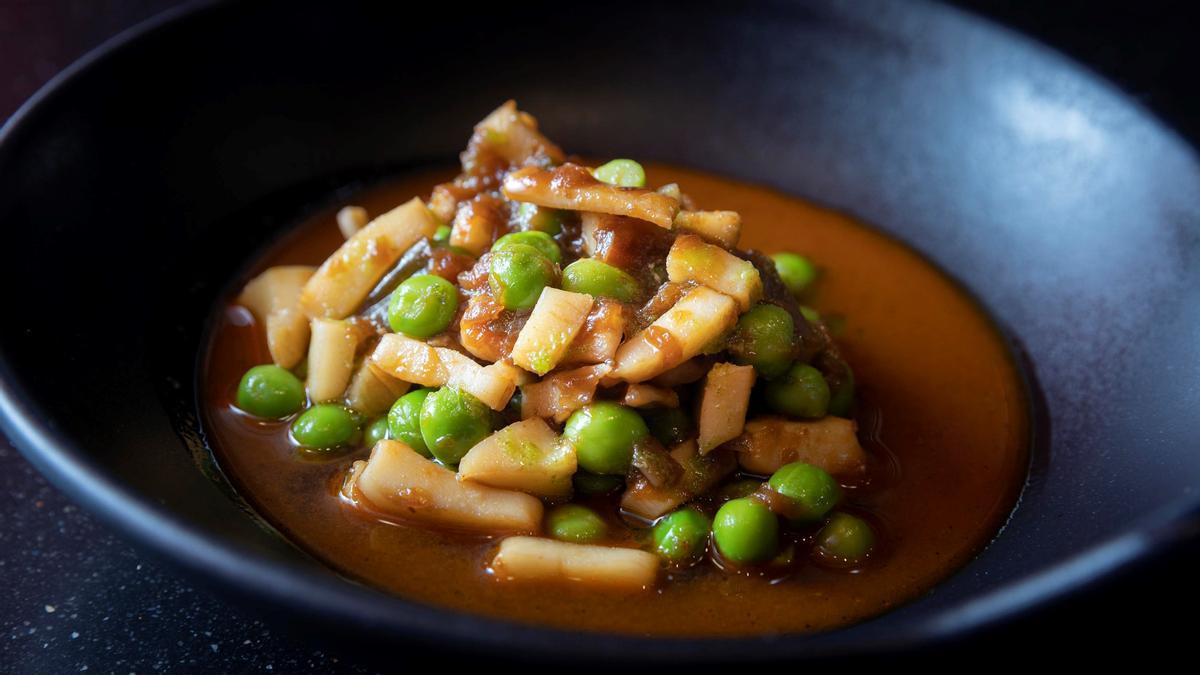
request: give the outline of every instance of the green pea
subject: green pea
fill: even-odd
[[[806,257],[791,252],[782,252],[772,256],[777,272],[787,288],[793,295],[799,297],[808,291],[819,274],[817,267]]]
[[[350,444],[358,434],[360,420],[353,412],[341,405],[324,403],[312,406],[299,415],[292,425],[291,434],[294,440],[302,447],[312,450],[326,450],[336,448]]]
[[[578,410],[571,415],[564,428],[564,435],[576,448],[578,466],[594,474],[624,475],[628,470],[632,457],[634,444],[649,434],[648,428],[642,418],[631,408],[607,401],[593,403]]]
[[[661,408],[644,410],[642,414],[650,432],[658,441],[669,447],[683,442],[693,437],[695,431],[694,424],[690,416],[681,408]]]
[[[556,274],[554,263],[537,249],[526,244],[512,244],[492,253],[489,269],[489,283],[493,296],[499,300],[507,310],[523,310],[532,308],[536,303],[544,288],[553,284]]]
[[[610,494],[624,487],[624,476],[592,474],[584,471],[579,471],[574,474],[573,480],[575,492],[582,495],[591,496],[605,495]]]
[[[790,500],[792,508],[788,514],[795,523],[804,523],[816,521],[824,517],[839,501],[841,494],[840,486],[828,473],[818,467],[803,462],[794,462],[781,467],[771,477],[768,483],[771,489]]]
[[[723,502],[739,498],[748,497],[758,491],[762,485],[762,481],[751,478],[743,478],[728,483],[720,488],[717,493],[717,499]]]
[[[597,296],[614,298],[623,302],[633,302],[640,293],[640,286],[636,279],[620,269],[593,258],[581,258],[567,266],[563,271],[562,288],[568,291]]]
[[[476,444],[492,432],[492,411],[484,404],[470,394],[453,387],[444,387],[429,394],[422,404],[419,424],[422,438],[432,455],[443,464],[454,465]]]
[[[422,407],[426,399],[433,390],[423,388],[409,392],[396,401],[391,408],[387,416],[388,429],[390,438],[404,443],[420,454],[426,457],[432,457],[421,433],[420,424],[420,418]]]
[[[794,349],[794,323],[791,315],[783,308],[770,304],[757,304],[740,317],[728,343],[728,348],[735,363],[742,365],[752,365],[764,378],[774,378],[786,372],[791,362]]]
[[[426,338],[442,332],[451,324],[458,307],[458,293],[454,285],[440,276],[429,274],[418,274],[406,280],[392,293],[388,308],[388,321],[393,331],[417,338]]]
[[[828,413],[840,417],[849,417],[854,404],[856,389],[856,381],[852,370],[844,361],[838,360],[836,365],[840,366],[840,371],[834,379],[830,387],[831,391],[831,396],[828,407]],[[831,378],[827,378],[828,383]]]
[[[653,528],[653,538],[655,550],[661,557],[674,564],[687,564],[696,560],[704,553],[710,529],[710,522],[707,517],[694,508],[688,507],[676,511],[660,519]]]
[[[546,528],[551,537],[559,540],[580,543],[589,543],[597,541],[603,538],[607,532],[607,526],[601,517],[589,508],[575,504],[566,504],[553,508],[548,512]]]
[[[523,244],[531,246],[536,249],[552,261],[557,264],[562,262],[562,256],[559,246],[548,233],[537,231],[521,231],[507,234],[499,238],[492,246],[492,251],[498,251],[515,244]]]
[[[820,323],[822,320],[820,313],[816,309],[806,305],[802,305],[798,308],[801,314],[809,323]]]
[[[282,418],[295,413],[304,407],[306,400],[305,388],[300,379],[286,369],[273,365],[259,365],[251,368],[244,374],[239,383],[236,394],[236,404],[238,408],[254,416],[264,418]]]
[[[597,180],[620,187],[639,188],[646,186],[646,176],[643,168],[638,162],[628,159],[615,159],[591,171],[593,175]]]
[[[841,512],[835,512],[818,533],[815,540],[816,550],[823,558],[841,564],[854,564],[862,561],[870,554],[875,544],[875,535],[870,525],[860,518]]]
[[[530,230],[544,232],[552,236],[559,234],[562,230],[563,213],[559,210],[545,207],[540,207],[528,202],[519,204],[517,212],[517,220],[522,226],[524,230]]]
[[[438,226],[433,236],[433,241],[439,243],[448,241],[452,231],[451,226],[443,224]]]
[[[766,383],[764,387],[764,395],[769,406],[776,411],[793,417],[804,418],[820,418],[826,414],[830,399],[830,391],[827,383],[822,374],[815,368],[807,364],[797,362],[782,376]]]
[[[364,447],[373,448],[380,440],[389,439],[388,420],[386,416],[381,416],[370,422],[365,429],[363,439]]]
[[[762,503],[752,498],[738,498],[725,503],[717,512],[713,525],[713,535],[717,548],[724,559],[737,564],[749,564],[765,562],[773,558],[778,547],[778,520],[774,513]]]

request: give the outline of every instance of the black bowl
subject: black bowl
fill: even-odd
[[[309,623],[377,637],[543,657],[696,661],[824,655],[925,645],[1015,616],[1167,548],[1195,526],[1200,464],[1191,420],[1200,403],[1200,169],[1195,152],[1143,110],[1096,78],[1022,38],[939,6],[873,1],[852,3],[606,5],[580,16],[560,3],[520,3],[520,10],[466,12],[449,6],[262,3],[208,5],[163,17],[97,51],[61,75],[13,117],[0,136],[0,208],[8,252],[0,277],[8,304],[0,338],[0,408],[5,431],[53,482],[136,539],[192,571]],[[219,293],[256,250],[306,209],[348,183],[455,156],[471,123],[506,97],[518,98],[564,146],[580,152],[634,156],[705,169],[772,186],[845,210],[912,244],[972,290],[1016,339],[1038,402],[1035,459],[1018,509],[990,547],[933,593],[874,620],[827,634],[728,640],[654,640],[564,633],[476,618],[412,603],[346,582],[293,549],[246,514],[213,477],[194,414],[195,368],[205,319]]]

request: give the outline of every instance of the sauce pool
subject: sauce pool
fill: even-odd
[[[812,258],[824,270],[812,303],[823,315],[843,317],[844,326],[837,340],[858,381],[858,433],[873,462],[869,483],[850,492],[856,511],[878,524],[882,539],[876,556],[852,573],[803,564],[784,579],[729,574],[705,565],[664,578],[655,591],[635,594],[498,582],[486,571],[496,540],[375,521],[344,505],[337,495],[346,469],[366,451],[321,461],[301,454],[287,440],[286,422],[255,422],[232,407],[238,380],[250,366],[270,362],[262,330],[247,312],[228,301],[215,316],[201,383],[204,431],[220,465],[242,496],[294,543],[345,575],[410,599],[477,614],[563,628],[663,636],[726,636],[827,630],[871,617],[924,593],[968,561],[995,535],[1016,501],[1027,467],[1029,424],[1022,383],[1001,335],[967,295],[910,249],[846,217],[773,191],[675,167],[647,166],[649,185],[677,182],[702,207],[740,211],[745,224],[739,248],[768,252],[793,250]],[[248,272],[283,264],[319,264],[343,241],[334,219],[339,203],[302,222]],[[429,190],[453,173],[443,169],[407,175],[366,190],[348,200],[376,215]]]

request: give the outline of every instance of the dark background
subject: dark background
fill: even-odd
[[[371,670],[352,654],[314,642],[283,623],[263,621],[252,608],[231,605],[132,548],[46,483],[5,439],[0,436],[0,672],[127,672],[172,671],[357,672]],[[1196,91],[1200,44],[1192,2],[1144,2],[958,0],[952,4],[989,17],[1042,40],[1111,79],[1191,141],[1200,145],[1200,95]],[[1012,626],[939,652],[939,657],[956,659],[986,652],[990,663],[1002,658],[1025,661],[1047,652],[1071,658],[1074,666],[1087,659],[1137,658],[1147,665],[1188,654],[1194,619],[1187,618],[1200,597],[1195,571],[1200,568],[1200,544],[1171,558],[1147,564],[1102,589]],[[0,121],[6,119],[34,91],[80,55],[121,30],[176,4],[179,0],[0,0]]]

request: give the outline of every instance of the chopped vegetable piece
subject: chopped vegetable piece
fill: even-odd
[[[575,450],[568,443],[561,443],[557,434],[540,418],[530,418],[510,425],[479,442],[460,460],[458,472],[459,478],[497,487],[517,490],[544,497],[558,497],[570,495],[572,487],[572,477],[576,470]]]
[[[769,406],[776,411],[796,418],[821,418],[827,413],[830,397],[830,391],[824,376],[815,368],[807,364],[797,362],[782,376],[766,383],[763,390],[765,399]]]
[[[529,309],[535,306],[544,289],[553,285],[557,276],[554,263],[537,249],[526,244],[511,244],[507,247],[492,252],[490,259],[488,280],[492,294],[507,309],[516,311]]]
[[[448,225],[438,225],[432,238],[434,242],[442,243],[443,242],[448,242],[452,231],[452,228]]]
[[[635,408],[664,407],[677,408],[680,402],[678,394],[672,389],[645,384],[630,384],[626,388],[622,401],[624,405]]]
[[[376,443],[389,437],[388,422],[387,417],[378,417],[372,421],[367,425],[363,435],[363,443],[365,447],[373,448]]]
[[[336,215],[336,221],[339,229],[345,239],[350,239],[353,235],[366,226],[369,221],[368,213],[364,208],[357,206],[346,206],[339,210]]]
[[[265,328],[269,351],[275,364],[285,368],[292,368],[301,362],[307,350],[310,333],[309,318],[301,311],[299,302],[301,292],[305,284],[313,275],[315,268],[308,266],[281,266],[267,269],[247,284],[238,299],[238,303],[248,308]]]
[[[433,456],[440,462],[447,465],[457,464],[468,451],[492,432],[492,417],[489,408],[473,396],[454,387],[446,386],[430,394],[423,401],[420,418],[420,428],[422,437]]]
[[[537,231],[523,231],[507,234],[499,238],[490,249],[494,252],[515,244],[522,244],[530,246],[536,249],[553,262],[557,264],[562,263],[562,254],[560,248],[551,236],[543,232]]]
[[[486,145],[510,163],[520,164],[541,158],[557,164],[563,160],[562,150],[539,132],[536,119],[531,115],[517,109],[515,101],[507,101],[477,124],[475,128],[476,136],[480,137]]]
[[[388,374],[402,381],[423,386],[440,386],[446,382],[449,376],[435,349],[426,343],[394,333],[383,335],[369,359]]]
[[[775,264],[776,270],[790,292],[797,297],[801,297],[808,291],[818,275],[818,269],[808,258],[794,253],[782,252],[771,256]]]
[[[408,390],[410,385],[393,377],[382,370],[368,359],[362,359],[346,391],[346,402],[349,407],[368,416],[373,416],[381,414],[388,410],[394,402]]]
[[[557,209],[539,207],[531,203],[520,203],[517,209],[516,218],[521,230],[544,232],[552,236],[559,234],[562,230],[563,213]]]
[[[421,409],[426,398],[434,390],[422,388],[410,392],[399,398],[392,406],[387,416],[390,439],[401,441],[423,456],[433,457],[425,443],[420,430],[420,417]]]
[[[563,270],[562,281],[562,288],[567,291],[617,299],[622,302],[633,302],[641,292],[639,283],[632,276],[613,266],[592,258],[582,258],[570,264]]]
[[[673,198],[653,191],[635,188],[618,188],[595,179],[587,169],[572,163],[566,163],[552,170],[527,167],[511,173],[505,178],[502,189],[503,195],[514,201],[533,203],[542,207],[628,216],[651,222],[662,228],[669,229],[679,208],[679,202]]]
[[[510,537],[502,541],[491,565],[498,579],[508,581],[547,582],[553,581],[570,582],[617,590],[644,590],[655,585],[659,564],[654,554],[635,549],[572,543],[533,537]]]
[[[501,363],[481,366],[469,357],[459,352],[446,348],[435,348],[447,375],[445,385],[456,387],[480,400],[491,409],[499,411],[505,408],[516,389],[514,374],[515,368]]]
[[[529,316],[508,311],[489,293],[479,293],[471,297],[459,322],[459,341],[466,350],[477,358],[487,361],[498,361],[508,355],[519,331]]]
[[[740,366],[724,363],[714,365],[707,375],[700,401],[698,447],[701,454],[706,454],[714,448],[739,436],[742,432],[755,378],[755,369],[749,366]]]
[[[625,342],[616,352],[616,369],[610,374],[613,379],[631,382],[641,382],[654,377],[695,356],[734,325],[738,315],[737,304],[732,298],[701,286],[690,290],[669,310],[647,328]]]
[[[736,468],[736,460],[731,453],[720,448],[706,455],[699,455],[695,441],[687,441],[671,448],[670,455],[683,469],[683,475],[676,485],[664,488],[656,487],[643,476],[635,476],[629,483],[621,501],[621,510],[651,521],[674,509],[693,498],[709,491]]]
[[[428,207],[437,220],[443,223],[448,223],[452,221],[456,213],[458,202],[463,195],[462,190],[452,183],[444,183],[434,187],[429,198]],[[433,238],[438,241],[448,240],[450,228],[445,225],[440,225]],[[445,226],[445,235],[439,239],[438,235]]]
[[[354,360],[360,333],[349,321],[317,318],[312,321],[311,331],[312,337],[309,349],[307,387],[310,399],[317,402],[332,401],[343,397],[354,371]]]
[[[815,540],[817,554],[825,561],[839,565],[853,565],[861,562],[869,556],[874,547],[875,537],[873,530],[864,520],[845,513],[838,512],[833,514],[818,533]]]
[[[799,310],[802,316],[810,323],[820,323],[822,319],[819,311],[812,307],[805,305],[800,305]]]
[[[605,183],[619,187],[630,188],[643,188],[646,184],[646,177],[644,169],[638,162],[628,159],[614,159],[592,171],[592,175],[597,179]]]
[[[666,450],[664,446],[651,436],[646,436],[634,443],[631,466],[654,487],[659,488],[673,487],[679,484],[684,475],[684,470],[680,463]]]
[[[591,258],[631,273],[650,274],[656,282],[665,280],[665,258],[676,238],[672,232],[645,221],[625,216],[584,212],[580,214],[581,229],[580,233],[585,255]]]
[[[866,454],[860,445],[856,436],[857,424],[851,420],[834,417],[828,417],[815,421],[794,421],[775,418],[762,418],[749,421],[742,435],[732,443],[742,467],[752,473],[764,475],[772,474],[786,464],[799,461],[814,465],[839,478],[852,478],[862,473],[866,466]]]
[[[769,379],[781,375],[788,370],[795,352],[794,337],[794,324],[791,314],[782,308],[775,305],[762,303],[754,306],[740,317],[728,344],[728,349],[735,363],[753,366],[764,377]]]
[[[521,330],[512,349],[511,359],[516,365],[543,376],[554,368],[565,356],[571,343],[583,327],[593,302],[591,296],[550,288],[546,288],[542,293],[528,321]]]
[[[580,332],[571,343],[560,364],[595,364],[604,363],[612,360],[624,337],[627,312],[622,304],[609,298],[595,298],[592,308],[588,315]]]
[[[739,498],[727,502],[718,510],[713,522],[713,537],[715,544],[723,559],[736,565],[762,563],[774,558],[778,548],[778,521],[776,515],[761,502],[750,498]]]
[[[745,311],[762,297],[763,286],[759,273],[752,263],[737,257],[720,247],[708,244],[698,237],[691,235],[678,236],[666,259],[667,271],[670,280],[677,283],[697,282],[731,297],[737,301],[741,311]]]
[[[481,256],[503,232],[506,226],[507,220],[501,201],[490,194],[480,194],[459,206],[454,218],[448,242],[452,247],[457,247],[477,257]]]
[[[236,395],[237,408],[257,417],[275,419],[286,417],[295,413],[302,409],[306,403],[304,385],[296,376],[286,369],[273,365],[259,365],[251,368],[244,374],[239,383]]]
[[[653,529],[653,539],[656,553],[670,563],[681,566],[692,564],[702,557],[706,549],[711,525],[707,517],[694,508],[688,507],[674,512],[664,517],[656,523]]]
[[[574,445],[580,467],[592,473],[623,475],[628,470],[636,442],[650,434],[641,417],[630,408],[611,402],[602,401],[593,403],[573,413],[564,428],[564,438]]]
[[[495,488],[457,479],[455,473],[421,456],[403,443],[395,440],[384,440],[377,444],[363,467],[356,471],[354,485],[366,500],[366,505],[396,517],[433,524],[477,531],[501,533],[511,532],[535,533],[540,530],[544,507],[539,499],[524,493]]]
[[[802,462],[795,462],[783,466],[772,475],[768,483],[770,488],[787,499],[789,507],[783,515],[794,523],[810,523],[820,520],[837,504],[841,495],[841,489],[837,482],[830,474],[818,467]]]
[[[306,283],[300,295],[299,305],[308,316],[338,319],[349,316],[361,304],[377,281],[407,249],[421,239],[432,236],[438,224],[419,197],[414,199],[376,218],[346,241],[333,255],[328,258]]]
[[[331,450],[351,444],[359,433],[359,419],[348,409],[339,405],[323,403],[310,407],[298,416],[291,426],[291,437],[302,447],[312,450]]]
[[[453,284],[439,276],[428,274],[418,274],[402,282],[392,294],[388,309],[388,322],[393,331],[417,338],[427,338],[442,332],[448,328],[458,310],[458,292]]]
[[[590,403],[601,380],[611,369],[607,364],[591,365],[568,371],[555,372],[540,381],[521,386],[522,402],[521,414],[523,418],[535,417],[551,418],[560,423],[565,421],[571,414]]]
[[[740,215],[733,211],[681,211],[675,216],[674,229],[693,233],[708,241],[729,249],[736,247],[739,239],[742,223]]]
[[[584,506],[576,504],[565,504],[551,509],[546,515],[546,530],[549,535],[558,540],[583,544],[596,542],[604,538],[607,532],[607,525],[595,512]]]
[[[526,385],[537,381],[537,377],[533,374],[510,363],[502,361],[498,361],[484,368],[487,369],[493,369],[497,372],[502,374],[512,380],[518,387]]]

